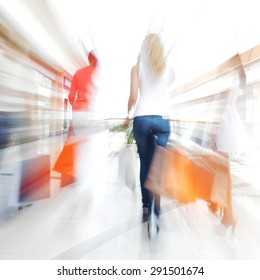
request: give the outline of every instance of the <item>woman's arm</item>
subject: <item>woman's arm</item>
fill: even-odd
[[[128,114],[129,114],[132,108],[136,103],[138,95],[139,83],[139,66],[137,63],[136,65],[132,67],[131,74],[130,91],[130,93],[128,101]]]
[[[135,104],[137,100],[138,95],[139,83],[139,64],[137,63],[136,65],[132,67],[131,72],[130,90],[130,94],[128,99],[127,110],[127,117],[123,124],[123,126],[127,127],[129,124],[129,114],[131,110]]]
[[[136,103],[138,95],[139,83],[139,64],[137,63],[136,65],[132,67],[131,72],[130,90],[130,93],[128,101],[128,115],[126,119],[123,124],[126,128],[129,124],[129,114],[132,108]]]

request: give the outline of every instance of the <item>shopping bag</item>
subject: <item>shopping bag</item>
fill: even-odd
[[[145,187],[152,192],[158,195],[163,195],[176,200],[181,203],[187,203],[195,201],[196,198],[195,193],[195,188],[193,174],[192,162],[184,151],[170,147],[166,147],[166,148],[157,145],[145,184]]]
[[[63,147],[63,148],[56,161],[54,165],[53,170],[58,172],[73,176],[75,173],[75,169],[74,171],[75,165],[75,156],[76,142],[67,141]]]
[[[194,180],[193,174],[192,163],[191,159],[190,159],[188,153],[187,155],[183,149],[172,149],[172,167],[173,165],[172,172],[172,176],[174,180],[174,183],[171,189],[171,193],[175,199],[181,203],[186,203],[193,202],[196,200]]]
[[[219,163],[216,167],[216,169],[211,192],[210,197],[210,201],[216,204],[220,207],[223,208],[228,206],[228,188],[231,188],[231,181],[229,168],[225,163],[224,165]]]
[[[223,115],[219,125],[216,138],[216,142],[217,150],[219,151],[228,153],[233,152],[248,152],[250,145],[250,139],[246,131],[246,129],[235,106],[230,104],[228,104]]]
[[[71,138],[69,138],[65,144],[54,165],[53,170],[57,172],[61,173],[61,187],[62,187],[66,186],[75,182],[77,176],[76,175],[76,159],[78,151],[80,144],[85,143],[83,142],[87,140],[82,140]]]
[[[200,199],[217,204],[220,207],[224,207],[227,203],[227,189],[229,178],[229,164],[227,159],[219,154],[215,152],[208,152],[201,155],[193,160],[193,168],[194,180],[196,192],[196,198]]]
[[[50,198],[50,155],[39,155],[32,158],[26,159],[21,161],[21,178],[20,182],[19,201],[21,203],[30,202],[41,199]]]
[[[193,174],[196,193],[196,198],[204,200],[210,202],[211,196],[212,187],[214,179],[217,164],[213,162],[215,161],[211,161],[209,157],[205,155],[200,155],[199,157],[195,158],[192,159]]]
[[[135,189],[138,184],[138,164],[137,149],[136,144],[126,144],[123,148],[121,152],[120,152],[118,164],[118,178],[119,184],[128,187],[131,191],[135,191]]]

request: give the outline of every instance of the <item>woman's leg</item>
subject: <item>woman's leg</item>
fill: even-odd
[[[160,204],[160,196],[156,196],[145,188],[144,186],[147,176],[152,160],[156,146],[156,144],[164,147],[167,145],[170,132],[169,120],[164,119],[159,116],[144,116],[140,117],[137,117],[134,119],[133,130],[137,145],[140,159],[140,178],[142,197],[143,206],[146,206],[148,204],[149,209],[149,213],[151,213],[152,202],[154,201],[154,212],[157,217],[159,216]]]
[[[144,186],[148,171],[149,167],[149,160],[150,146],[149,144],[152,140],[151,135],[149,132],[149,122],[146,117],[136,117],[134,120],[133,127],[133,131],[137,146],[140,159],[140,183],[141,187],[142,201],[143,207],[147,208],[150,207],[150,197],[149,192]]]

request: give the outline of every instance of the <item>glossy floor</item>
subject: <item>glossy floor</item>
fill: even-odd
[[[232,163],[233,196],[234,212],[238,222],[234,233],[228,230],[224,231],[218,226],[220,221],[218,216],[209,212],[204,201],[184,205],[180,205],[163,197],[160,221],[161,228],[159,234],[154,238],[148,238],[147,229],[147,222],[142,221],[142,213],[139,187],[131,189],[120,183],[118,172],[121,167],[118,163],[120,154],[115,152],[115,147],[108,141],[104,148],[104,137],[110,136],[100,133],[92,143],[91,150],[95,152],[87,166],[91,167],[80,182],[60,188],[59,174],[52,171],[51,190],[51,197],[47,199],[36,201],[31,206],[19,211],[13,208],[1,214],[0,235],[0,259],[94,259],[106,260],[119,259],[178,259],[182,260],[189,259],[248,260],[260,258],[260,193],[259,184],[256,176],[257,172],[256,164],[248,164]],[[52,151],[52,164],[56,160],[59,149],[51,140],[41,146],[42,151]]]

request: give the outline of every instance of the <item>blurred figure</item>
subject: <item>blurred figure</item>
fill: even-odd
[[[87,124],[92,119],[90,114],[91,103],[95,89],[94,84],[94,75],[97,68],[98,62],[96,52],[97,51],[93,50],[88,54],[89,65],[78,70],[73,76],[72,81],[71,88],[69,94],[69,101],[73,109],[73,127],[75,135],[78,136],[83,132],[84,134]]]
[[[237,68],[238,74],[238,79],[239,81],[238,88],[236,88],[232,91],[230,91],[225,108],[218,127],[215,139],[216,146],[216,150],[226,161],[225,172],[227,175],[227,187],[225,191],[226,193],[226,204],[223,208],[223,216],[221,221],[222,225],[226,228],[230,228],[234,229],[236,225],[236,220],[233,213],[232,202],[232,183],[230,169],[230,164],[229,155],[233,152],[239,153],[248,151],[249,147],[248,148],[249,140],[248,135],[236,108],[236,104],[237,98],[243,89],[246,84],[246,75],[243,67],[241,63],[241,66]],[[218,206],[213,203],[209,204],[209,208],[212,212],[216,212]]]
[[[78,182],[83,182],[87,189],[92,186],[105,166],[107,154],[106,147],[106,141],[105,137],[108,135],[104,128],[104,123],[102,120],[98,119],[99,111],[97,99],[99,98],[100,88],[100,82],[99,77],[101,68],[100,57],[96,49],[90,52],[88,56],[89,65],[78,70],[73,77],[69,97],[69,101],[73,108],[72,127],[73,125],[74,136],[69,138],[68,144],[73,146],[71,150],[75,153],[72,156],[73,164],[72,173]]]
[[[63,182],[61,186],[65,186],[75,181],[84,179],[86,172],[89,169],[88,162],[91,167],[90,159],[92,150],[90,146],[91,139],[88,137],[94,125],[93,122],[92,105],[92,101],[95,89],[94,80],[94,76],[97,69],[98,62],[96,53],[93,49],[88,55],[89,65],[77,70],[73,77],[69,94],[69,101],[73,110],[72,123],[69,129],[68,138],[54,166],[54,170],[62,173]]]
[[[160,197],[148,191],[144,186],[156,146],[157,145],[166,147],[170,133],[169,114],[169,92],[168,87],[173,79],[170,74],[171,72],[165,58],[164,47],[158,34],[149,33],[145,38],[142,44],[140,54],[136,65],[132,66],[131,75],[130,94],[128,102],[128,117],[124,124],[126,127],[129,123],[129,113],[136,104],[134,113],[133,130],[134,136],[136,140],[138,151],[140,158],[140,179],[143,210],[143,214],[148,216],[148,231],[151,236],[151,232],[159,231],[159,223]],[[151,222],[154,217],[155,223]]]

